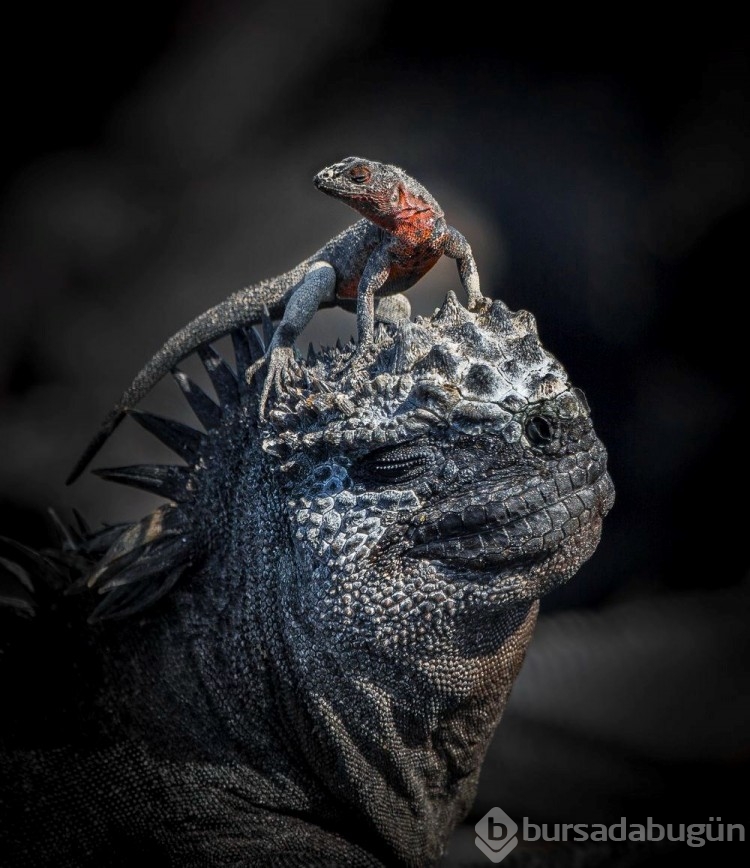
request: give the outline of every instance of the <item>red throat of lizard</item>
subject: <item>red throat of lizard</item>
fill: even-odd
[[[433,233],[436,221],[443,217],[442,211],[436,210],[434,203],[429,202],[417,193],[409,190],[399,183],[397,200],[391,199],[387,208],[383,208],[379,214],[370,216],[371,220],[394,235],[415,246],[420,246],[426,243]]]

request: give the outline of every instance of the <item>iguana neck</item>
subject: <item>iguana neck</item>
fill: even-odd
[[[467,680],[458,691],[450,685],[450,674],[463,667],[457,640],[449,653],[436,653],[415,666],[413,659],[383,658],[375,662],[363,652],[317,657],[311,671],[307,655],[296,658],[298,681],[308,672],[317,686],[314,690],[300,689],[302,713],[294,717],[301,752],[317,770],[321,783],[359,818],[357,841],[369,840],[369,848],[387,863],[425,865],[439,859],[452,829],[467,813],[474,798],[481,763],[519,669],[536,619],[537,603],[519,605],[494,622],[492,633],[501,625],[502,637],[485,649],[481,668],[466,657]]]
[[[262,501],[249,510],[216,510],[232,552],[210,560],[136,629],[131,622],[112,632],[112,694],[118,697],[119,726],[161,760],[245,767],[255,811],[290,812],[333,830],[389,863],[426,865],[439,858],[451,829],[470,807],[483,757],[521,664],[536,619],[537,603],[520,603],[489,619],[482,614],[429,650],[354,648],[337,643],[326,625],[310,621],[309,577],[302,576],[289,539],[284,539],[281,494],[256,468],[252,472],[253,496]],[[267,515],[262,528],[248,526],[247,516]],[[466,679],[454,681],[464,659]],[[249,477],[236,490],[248,492]]]

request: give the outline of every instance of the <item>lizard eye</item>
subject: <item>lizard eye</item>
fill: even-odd
[[[526,435],[530,443],[535,446],[542,446],[548,444],[553,440],[555,432],[554,423],[549,418],[540,415],[530,416],[527,422],[525,428]]]
[[[419,477],[432,462],[433,457],[432,450],[423,446],[404,444],[375,450],[359,459],[355,468],[352,468],[353,474],[364,481],[401,483]]]
[[[347,175],[352,182],[359,184],[368,183],[371,177],[371,171],[366,165],[357,165],[348,170]]]

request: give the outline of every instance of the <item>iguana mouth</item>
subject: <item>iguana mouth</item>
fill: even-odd
[[[520,561],[541,560],[553,553],[568,539],[585,532],[589,526],[600,526],[600,520],[611,509],[614,499],[614,487],[603,462],[594,462],[578,487],[571,487],[568,475],[546,480],[535,479],[521,491],[510,496],[504,491],[502,499],[467,505],[461,511],[444,514],[439,520],[418,527],[413,534],[414,547],[408,552],[411,557],[434,560],[479,570],[503,568]]]

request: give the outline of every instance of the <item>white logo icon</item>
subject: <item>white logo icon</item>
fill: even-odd
[[[493,863],[499,863],[515,848],[519,841],[516,835],[519,827],[500,807],[493,807],[475,826],[476,835],[475,844]]]

